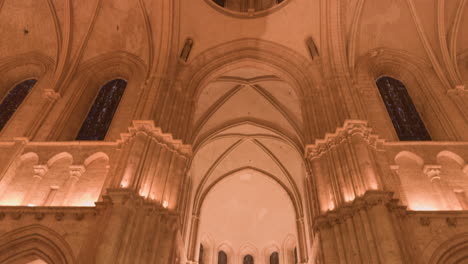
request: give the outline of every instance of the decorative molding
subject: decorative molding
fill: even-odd
[[[341,223],[347,219],[352,217],[358,213],[362,210],[368,210],[374,206],[383,205],[388,205],[399,209],[399,206],[394,207],[397,202],[393,197],[393,192],[379,191],[368,191],[362,196],[357,198],[352,202],[319,216],[314,219],[314,230],[318,231],[325,228],[329,228],[335,225]]]
[[[144,133],[149,136],[157,140],[158,142],[163,144],[170,149],[177,152],[182,155],[188,158],[192,155],[192,149],[191,145],[183,144],[182,140],[177,140],[173,138],[172,134],[168,133],[163,133],[161,128],[154,125],[154,121],[150,120],[137,120],[133,122],[133,126],[129,127],[129,133],[121,133],[121,140],[118,140],[119,143],[126,143],[129,139],[134,137],[137,133]]]
[[[381,147],[385,141],[381,139],[376,135],[372,134],[372,129],[368,125],[368,121],[356,120],[346,120],[343,127],[337,128],[335,133],[331,134],[327,133],[324,139],[316,140],[315,144],[311,145],[307,145],[305,149],[305,156],[310,159],[314,159],[320,157],[322,154],[327,152],[335,146],[340,144],[344,141],[356,135],[360,136],[371,146],[375,148]]]
[[[465,85],[456,85],[454,88],[450,89],[447,91],[447,95],[452,96],[464,96],[468,94],[468,90],[467,90]]]

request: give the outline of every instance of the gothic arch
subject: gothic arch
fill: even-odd
[[[21,259],[30,257],[32,255],[44,260],[48,263],[53,264],[71,264],[75,263],[75,259],[73,255],[72,250],[65,240],[60,235],[54,231],[41,225],[32,225],[14,230],[5,234],[0,237],[0,263],[10,263]]]
[[[105,139],[118,139],[121,133],[125,131],[131,123],[137,112],[141,110],[138,104],[141,98],[137,96],[129,96],[129,94],[142,94],[146,77],[146,66],[142,60],[135,55],[125,52],[111,52],[96,57],[82,63],[77,70],[76,76],[73,82],[62,91],[63,99],[54,111],[61,114],[55,122],[56,129],[48,134],[48,140],[73,140],[76,136],[94,101],[94,99],[100,89],[111,80],[120,79],[127,81],[127,85],[111,124]]]
[[[385,138],[396,140],[397,138],[375,83],[380,77],[387,76],[398,80],[404,84],[420,116],[434,140],[456,140],[463,136],[463,127],[457,128],[452,122],[453,118],[449,118],[449,114],[458,113],[458,110],[448,112],[447,108],[455,107],[448,102],[445,89],[442,83],[438,86],[430,83],[438,83],[438,79],[427,61],[403,51],[384,48],[380,48],[371,51],[359,58],[354,74],[354,78],[356,82],[356,96],[361,97],[356,100],[361,102],[361,112],[371,123],[372,127],[383,128],[376,132]],[[379,120],[377,116],[381,117],[385,115],[385,120]]]
[[[50,82],[53,72],[54,63],[53,59],[38,52],[27,53],[0,59],[0,74],[2,77],[0,80],[0,101],[18,84],[24,81],[33,79],[37,81],[17,109],[6,125],[0,132],[2,137],[12,137],[27,134],[34,125],[30,120],[36,120],[38,115],[43,113],[37,113],[33,116],[28,110],[44,102],[43,94],[50,88]]]
[[[223,242],[217,247],[216,256],[214,264],[218,264],[218,254],[221,250],[222,251],[227,255],[227,260],[228,264],[231,263],[236,263],[236,258],[234,250],[233,250],[231,245],[227,241]]]
[[[440,244],[440,245],[435,251],[429,259],[428,264],[447,264],[464,263],[468,258],[468,234],[464,233],[451,238]]]

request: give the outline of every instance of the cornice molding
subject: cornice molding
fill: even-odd
[[[396,206],[397,202],[393,197],[393,192],[381,191],[368,191],[362,196],[357,198],[352,202],[343,206],[338,207],[338,208],[321,215],[315,218],[313,228],[317,231],[324,229],[330,228],[337,224],[341,223],[352,217],[358,213],[363,210],[368,210],[373,207],[379,205],[387,205],[391,208],[399,208],[399,206]]]
[[[323,154],[329,151],[329,150],[356,135],[360,136],[371,146],[375,148],[381,147],[385,141],[374,134],[372,134],[372,129],[368,125],[368,121],[358,120],[346,120],[343,127],[337,128],[335,133],[327,133],[324,139],[316,140],[315,144],[305,146],[305,154],[306,158],[311,159],[319,158]]]
[[[183,144],[182,140],[174,139],[171,133],[164,133],[160,127],[155,127],[154,121],[150,120],[136,120],[132,123],[133,125],[128,129],[129,133],[121,133],[121,138],[117,143],[123,144],[127,142],[134,137],[139,133],[143,133],[169,148],[170,149],[188,158],[192,155],[192,145]]]

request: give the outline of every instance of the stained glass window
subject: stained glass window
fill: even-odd
[[[199,254],[199,259],[198,263],[201,264],[205,263],[203,262],[204,256],[204,249],[202,244],[200,245]]]
[[[243,264],[254,264],[254,260],[253,256],[249,255],[246,255],[243,260]]]
[[[223,251],[219,251],[218,254],[218,264],[225,264],[229,263],[227,261],[227,254]]]
[[[0,130],[2,129],[13,115],[29,93],[37,81],[36,79],[32,79],[21,82],[12,89],[8,93],[1,102],[0,107]]]
[[[270,264],[279,264],[279,256],[278,252],[273,252],[270,256]]]
[[[107,132],[125,89],[127,84],[126,80],[117,79],[109,82],[101,88],[78,134],[76,140],[103,140]]]
[[[394,126],[400,140],[405,141],[425,141],[432,140],[411,99],[403,83],[390,77],[382,77],[376,81],[378,88]]]

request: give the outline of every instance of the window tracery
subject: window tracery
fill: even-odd
[[[380,78],[376,81],[378,88],[387,110],[400,140],[405,141],[423,141],[432,140],[411,99],[405,86],[402,82],[393,78],[385,76]]]
[[[6,124],[10,119],[24,100],[31,90],[34,85],[36,84],[37,80],[33,79],[29,79],[18,84],[12,89],[8,93],[4,98],[0,104],[0,130],[2,130]]]
[[[104,140],[118,106],[127,84],[126,80],[116,79],[105,84],[100,90],[84,122],[75,140]]]

